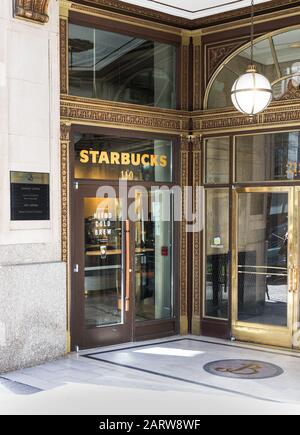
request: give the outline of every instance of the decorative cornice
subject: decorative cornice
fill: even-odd
[[[49,20],[48,9],[50,0],[14,0],[14,13],[15,17],[31,20],[40,23],[47,23]]]
[[[66,122],[62,122],[60,127],[60,138],[61,142],[69,142],[70,140],[71,123]]]
[[[192,115],[194,135],[198,131],[204,134],[209,132],[218,133],[234,132],[244,130],[257,130],[269,128],[290,127],[300,127],[300,99],[294,101],[292,107],[289,100],[272,103],[267,110],[251,118],[243,115],[233,109],[225,109],[202,112],[203,113],[195,113]]]
[[[143,7],[116,0],[73,0],[73,3],[79,3],[88,5],[99,8],[117,12],[144,19],[191,30],[195,30],[201,28],[208,27],[220,24],[233,20],[237,20],[248,17],[251,12],[251,8],[247,7],[233,10],[193,20],[191,20]],[[268,2],[257,4],[255,7],[255,14],[261,14],[276,11],[283,7],[285,8],[300,5],[300,0],[274,0]]]
[[[202,136],[200,135],[193,135],[191,136],[192,150],[194,152],[200,152],[202,147]]]
[[[87,0],[83,1],[79,0],[76,0],[72,3],[84,4],[101,9],[105,9],[114,12],[125,14],[129,16],[144,19],[151,21],[158,22],[165,24],[188,29],[190,28],[191,20],[175,16],[158,11],[136,5],[117,0]]]
[[[190,148],[191,140],[191,136],[186,134],[182,134],[181,137],[181,151],[184,152],[188,152]]]
[[[181,112],[172,110],[151,108],[147,109],[143,107],[119,103],[114,103],[106,101],[92,100],[78,97],[62,96],[61,101],[61,118],[68,120],[73,123],[94,124],[98,126],[117,127],[126,129],[162,132],[174,134],[180,134],[188,130],[190,117],[190,112]]]
[[[251,6],[235,9],[226,12],[213,15],[194,20],[192,20],[192,25],[194,29],[212,26],[235,20],[239,20],[243,18],[247,18],[251,13]],[[299,0],[273,0],[255,5],[255,15],[273,12],[280,9],[300,5]]]

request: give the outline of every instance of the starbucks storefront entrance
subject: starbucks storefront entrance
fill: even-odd
[[[176,139],[168,137],[153,138],[149,135],[140,134],[136,135],[108,132],[102,129],[81,129],[73,131],[74,167],[74,175],[72,239],[73,247],[72,251],[74,268],[72,287],[72,310],[71,314],[72,336],[72,348],[88,348],[142,339],[155,338],[176,334],[178,330],[176,274],[177,269],[177,257],[176,224],[173,220],[173,198],[170,192],[174,182],[173,170],[176,159]]]

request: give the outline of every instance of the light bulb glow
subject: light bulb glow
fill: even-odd
[[[240,76],[235,82],[231,91],[231,96],[232,102],[238,111],[244,114],[252,116],[266,109],[272,100],[272,89],[269,80],[264,76],[257,73],[255,67],[251,66],[244,75]]]

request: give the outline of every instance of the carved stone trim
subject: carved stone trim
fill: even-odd
[[[60,134],[60,143],[61,183],[61,259],[67,266],[68,271],[70,268],[70,252],[69,239],[70,235],[69,231],[70,221],[69,213],[70,195],[69,189],[70,183],[69,165],[70,157],[70,141],[71,123],[61,123]],[[67,292],[67,348],[70,353],[71,350],[71,334],[70,330],[71,306],[71,300],[70,277],[69,273],[67,273],[67,280],[66,284]]]
[[[61,225],[62,255],[62,261],[68,263],[69,247],[69,157],[70,137],[70,133],[71,125],[66,123],[61,123],[61,134],[60,138],[61,144],[61,211]]]
[[[191,24],[191,20],[158,11],[151,9],[132,4],[117,0],[88,0],[88,3],[93,7],[119,13],[125,14],[131,17],[139,18],[147,20],[174,26],[184,28],[190,28]],[[81,0],[73,0],[74,5],[81,3]]]
[[[250,15],[251,9],[248,7],[241,8],[193,20],[186,19],[182,17],[175,16],[158,11],[117,0],[86,0],[91,6],[125,14],[129,16],[144,19],[178,27],[185,29],[194,30],[224,23],[225,22],[245,18]],[[300,2],[297,0],[273,0],[273,1],[262,3],[255,5],[255,14],[269,13],[289,6],[297,6]],[[82,0],[73,0],[74,4],[80,4]]]
[[[49,20],[48,9],[50,0],[14,0],[14,13],[15,17],[27,19],[41,23],[47,23]]]
[[[67,94],[68,92],[68,22],[66,19],[60,18],[60,90],[62,94]]]
[[[221,45],[214,46],[210,46],[206,47],[207,71],[207,83],[214,72],[217,68],[227,57],[244,44],[249,40],[247,39],[240,39],[239,41],[224,43]]]
[[[94,123],[98,126],[104,126],[121,127],[127,129],[132,129],[148,131],[165,132],[176,134],[180,134],[188,130],[190,117],[189,113],[183,114],[181,112],[158,109],[141,109],[120,103],[120,104],[101,101],[95,101],[87,99],[82,99],[74,97],[61,97],[61,118],[84,123]]]
[[[206,111],[205,114],[195,114],[192,116],[193,120],[193,129],[194,133],[199,132],[204,133],[209,131],[214,132],[233,132],[245,130],[257,130],[267,128],[275,128],[284,126],[299,127],[300,125],[300,99],[297,99],[291,107],[289,100],[278,103],[272,103],[266,111],[257,115],[252,118],[242,115],[238,112],[231,109],[215,111]]]
[[[181,334],[187,334],[188,332],[188,260],[188,234],[186,231],[186,221],[183,219],[181,223],[180,236],[180,330]],[[183,135],[181,138],[181,188],[183,189],[188,186],[189,180],[189,154],[190,140],[189,136]],[[186,207],[186,199],[184,195],[182,203],[182,215],[183,217]]]
[[[196,334],[200,334],[200,324],[201,302],[201,249],[202,235],[200,231],[195,231],[193,234],[192,259],[193,269],[193,294],[192,329],[193,327],[192,333]],[[194,136],[192,139],[193,173],[193,209],[194,213],[198,206],[199,208],[198,199],[196,193],[196,188],[201,186],[202,175],[201,166],[202,136]]]

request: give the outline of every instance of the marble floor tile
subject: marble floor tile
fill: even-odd
[[[243,397],[270,402],[300,403],[300,353],[277,350],[220,340],[189,336],[125,344],[75,353],[56,361],[6,374],[5,378],[16,383],[20,383],[38,390],[53,390],[69,384],[88,385],[99,387],[112,387],[163,392],[162,391],[203,392],[212,396],[219,393],[237,397]],[[275,378],[250,380],[223,378],[209,374],[202,369],[205,364],[212,361],[236,358],[263,361],[278,365],[284,371],[282,375]]]

